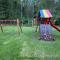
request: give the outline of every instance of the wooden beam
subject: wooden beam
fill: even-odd
[[[1,25],[1,30],[3,33],[2,23]]]

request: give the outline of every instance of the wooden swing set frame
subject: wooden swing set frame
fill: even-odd
[[[18,23],[16,24],[17,25],[17,31],[19,33],[20,32],[19,29],[21,30],[22,33],[22,28],[21,28],[20,20],[18,19],[17,20],[0,20],[0,28],[3,33],[3,25],[5,24],[3,22],[7,23],[6,22],[15,22],[15,23]],[[6,25],[6,24],[5,25]]]

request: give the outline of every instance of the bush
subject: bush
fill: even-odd
[[[60,19],[59,17],[55,23],[55,25],[60,25]]]

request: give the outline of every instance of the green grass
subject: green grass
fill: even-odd
[[[23,27],[23,32],[19,34],[21,35],[18,35],[17,31],[17,27],[15,26],[5,26],[3,27],[4,31],[3,34],[0,29],[0,60],[60,60],[60,33],[53,29],[53,33],[55,38],[55,41],[46,41],[38,40],[39,38],[39,32],[35,32],[35,28],[31,27]]]

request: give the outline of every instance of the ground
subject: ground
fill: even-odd
[[[31,27],[23,27],[23,31],[24,32],[20,33],[20,36],[17,32],[17,27],[15,26],[5,26],[3,27],[4,31],[3,34],[0,29],[0,60],[60,60],[60,33],[58,32],[54,29],[52,31],[54,32],[51,34],[54,34],[55,40],[56,41],[48,41],[38,40],[39,38],[39,32],[35,32],[35,28]]]

